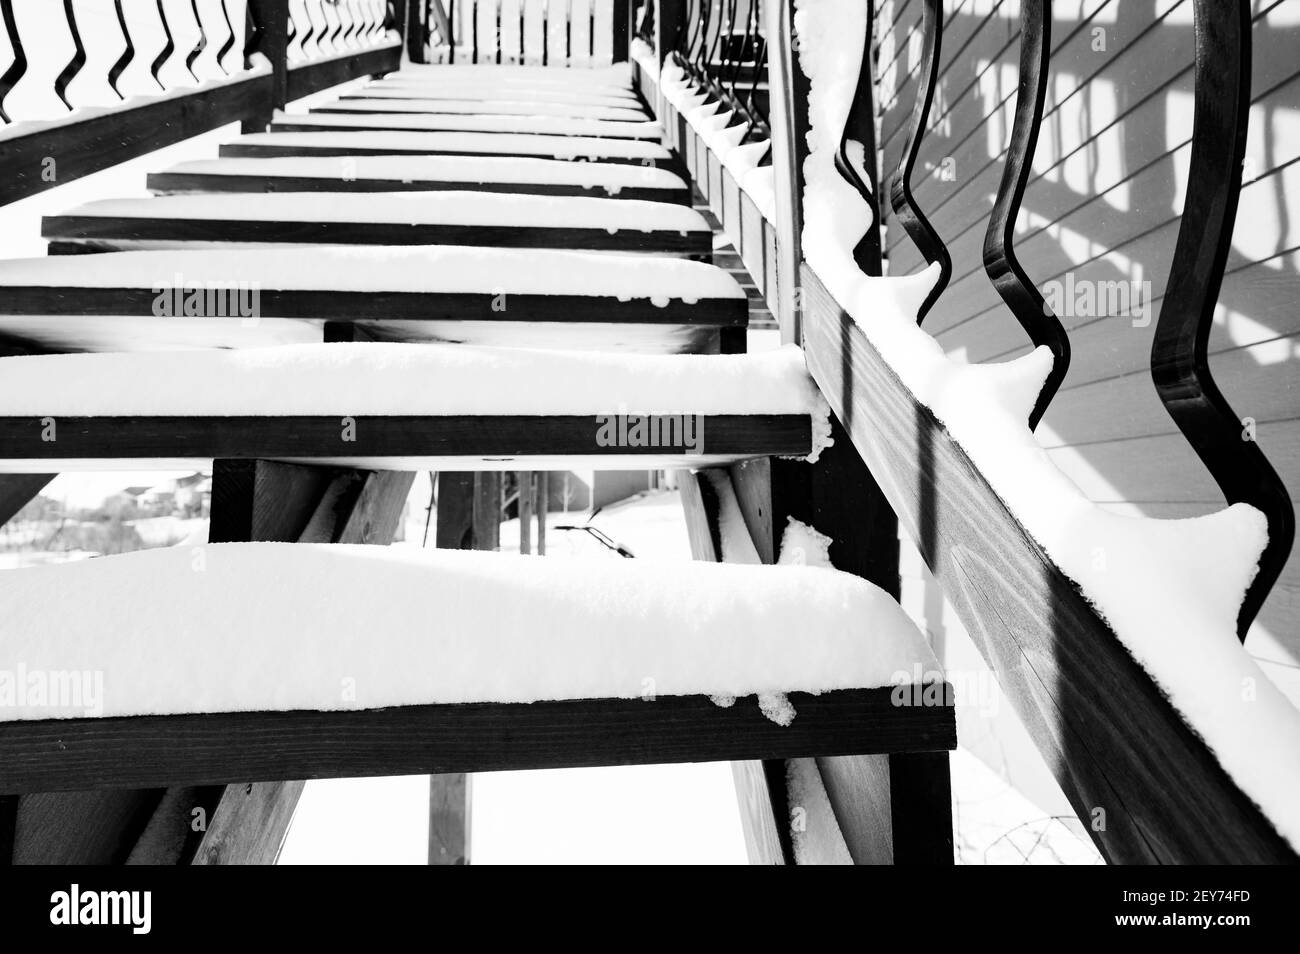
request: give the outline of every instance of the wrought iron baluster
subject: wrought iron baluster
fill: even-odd
[[[164,7],[164,0],[157,0],[156,4],[165,40],[163,47],[157,56],[151,63],[151,74],[161,89],[167,90],[160,78],[160,71],[175,50],[175,45]]]
[[[984,267],[997,291],[1036,346],[1047,346],[1053,355],[1053,365],[1029,418],[1029,426],[1035,429],[1065,377],[1071,359],[1068,334],[1019,263],[1014,251],[1015,223],[1032,170],[1031,165],[1043,113],[1050,53],[1051,0],[1028,0],[1021,4],[1021,50],[1015,112],[1003,174],[985,237],[983,253]]]
[[[879,193],[877,184],[872,43],[872,12],[869,8],[867,29],[864,35],[861,63],[854,98],[849,110],[834,161],[837,171],[867,203],[873,212],[873,221],[853,250],[855,262],[865,274],[879,275],[881,271],[881,231]],[[850,152],[850,143],[857,143],[862,151],[861,166]]]
[[[306,25],[300,39],[300,49],[304,59],[313,58],[308,49],[308,41],[313,39],[316,34],[316,23],[311,13],[311,0],[303,0],[303,9]],[[319,55],[320,49],[319,39],[315,39],[314,44],[315,52]]]
[[[245,21],[244,64],[246,69],[252,67],[252,56],[260,51],[264,34],[263,29],[254,10],[254,4],[246,1],[245,8],[246,13]],[[292,16],[286,16],[288,29],[292,30]]]
[[[549,12],[550,0],[542,0],[542,13],[543,17],[542,26],[542,65],[547,67],[549,56]]]
[[[68,86],[85,65],[86,53],[76,20],[73,0],[63,0],[63,8],[74,46],[73,57],[56,78],[54,82],[54,90],[57,96],[70,111],[74,109],[66,94]]]
[[[519,51],[518,62],[523,65],[526,61],[526,54],[525,33],[526,29],[525,18],[525,10],[528,0],[519,0]]]
[[[191,8],[199,34],[195,46],[186,57],[185,66],[197,83],[201,81],[194,68],[195,63],[207,46],[207,40],[206,33],[198,7],[198,0],[191,0]]]
[[[124,50],[109,69],[107,76],[108,85],[120,99],[126,99],[118,85],[119,79],[134,57],[135,51],[133,40],[123,10],[122,0],[114,0],[115,14],[122,33],[124,44]]]
[[[572,0],[566,0],[565,23],[565,66],[572,66]]]
[[[227,4],[228,0],[220,0],[220,6],[224,23],[228,33],[227,39],[216,53],[216,65],[224,74],[229,75],[229,71],[224,64],[225,58],[233,48],[236,40],[235,33]]]
[[[1268,522],[1268,542],[1237,618],[1239,636],[1242,640],[1287,561],[1295,533],[1295,515],[1284,483],[1215,384],[1208,360],[1208,341],[1232,239],[1246,148],[1251,76],[1251,15],[1247,0],[1194,0],[1195,50],[1193,131],[1184,207],[1151,352],[1151,372],[1157,392],[1165,408],[1231,504],[1246,503],[1262,511]]]
[[[478,12],[478,6],[479,0],[472,0],[471,9],[472,60],[475,65],[479,62]]]
[[[911,189],[911,177],[926,128],[939,73],[943,24],[942,0],[924,0],[922,20],[922,61],[908,137],[897,168],[891,177],[889,191],[891,205],[902,227],[928,263],[940,265],[940,275],[934,287],[919,309],[918,323],[922,322],[949,282],[952,270],[951,259],[946,246],[916,202]],[[1042,0],[1023,0],[1022,9],[1036,6]],[[1012,169],[1012,157],[1009,153],[1006,168],[1009,175]]]
[[[20,79],[25,75],[28,64],[21,35],[18,30],[11,0],[0,0],[0,16],[3,20],[5,31],[11,47],[13,59],[8,67],[0,77],[0,117],[6,124],[13,121],[4,109],[4,101]]]
[[[503,0],[494,0],[495,4],[495,61],[498,66],[502,61],[502,18]]]
[[[331,0],[330,4],[322,4],[322,16],[325,20],[326,38],[330,53],[338,52],[341,48],[341,34],[343,29],[342,6],[341,0]],[[331,13],[333,18],[333,24],[331,29]]]

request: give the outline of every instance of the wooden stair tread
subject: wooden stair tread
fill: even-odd
[[[649,119],[638,103],[617,106],[572,102],[519,99],[472,99],[369,97],[362,93],[340,98],[332,102],[312,107],[312,113],[398,113],[475,115],[486,116],[510,115],[540,117],[557,117],[620,122],[640,122]]]
[[[899,671],[937,681],[937,664],[922,635],[888,594],[856,577],[826,569],[587,559],[543,561],[504,554],[305,544],[229,544],[145,551],[76,564],[16,571],[0,581],[0,601],[32,657],[53,671],[102,674],[99,700],[7,707],[0,725],[0,792],[150,784],[675,761],[939,750],[955,745],[953,713],[946,687],[936,681],[931,705],[897,706],[893,684]],[[771,693],[792,693],[793,721],[780,726],[763,716],[754,694],[775,714],[783,703]],[[216,639],[232,649],[194,665],[195,649]],[[609,597],[592,607],[591,588]]]
[[[426,99],[475,101],[483,99],[502,99],[510,101],[528,101],[613,106],[641,106],[641,100],[633,90],[614,87],[599,87],[591,90],[547,88],[516,82],[488,84],[460,81],[425,81],[390,76],[365,84],[359,93],[345,94],[344,98],[359,95],[366,98]]]
[[[663,125],[653,120],[625,122],[563,117],[485,116],[469,114],[371,113],[292,113],[276,111],[271,126],[272,131],[310,131],[324,129],[435,131],[477,132],[481,133],[566,135],[607,138],[626,138],[659,142],[663,134]]]
[[[468,190],[540,195],[608,196],[615,198],[669,201],[689,205],[689,191],[682,179],[667,170],[622,165],[525,158],[444,156],[350,156],[346,164],[336,157],[311,156],[305,157],[235,158],[187,161],[148,176],[148,187],[155,192],[298,192],[461,191]]]
[[[555,197],[464,192],[408,193],[273,193],[250,196],[167,195],[150,198],[95,201],[43,218],[42,233],[55,250],[177,247],[192,242],[250,243],[271,242],[388,245],[449,245],[582,250],[649,251],[710,256],[713,234],[706,220],[695,210],[677,204],[581,197]]]
[[[10,472],[41,471],[56,461],[59,470],[103,467],[104,461],[187,461],[217,458],[263,458],[347,462],[386,469],[429,469],[416,463],[460,461],[460,469],[504,469],[516,458],[599,458],[604,469],[644,469],[664,460],[694,466],[761,455],[808,456],[819,447],[827,426],[824,403],[804,370],[802,354],[793,348],[757,355],[618,355],[367,342],[218,350],[0,357],[0,467]],[[627,429],[652,418],[639,432]]]
[[[275,132],[250,134],[220,146],[220,157],[319,155],[329,156],[411,154],[474,156],[507,156],[623,163],[674,169],[680,164],[663,146],[646,140],[532,134],[383,131],[325,131],[316,132]]]

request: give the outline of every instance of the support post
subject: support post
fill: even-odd
[[[272,67],[272,77],[269,100],[265,113],[245,119],[241,125],[244,133],[265,131],[272,120],[274,111],[285,107],[288,95],[288,50],[289,17],[287,0],[248,0],[248,12],[259,33],[257,46],[248,53],[257,52],[266,57]]]

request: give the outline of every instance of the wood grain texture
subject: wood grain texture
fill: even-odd
[[[197,92],[179,91],[155,97],[141,97],[119,106],[49,121],[22,122],[0,129],[0,166],[6,174],[0,178],[0,206],[102,170],[269,109],[271,75],[267,68],[258,68],[222,81],[213,81]]]
[[[477,293],[445,292],[342,291],[325,287],[314,289],[262,289],[258,290],[257,318],[330,318],[344,315],[348,320],[467,321],[582,323],[618,323],[711,327],[746,327],[749,308],[744,298],[701,298],[691,304],[675,297],[661,307],[648,298],[620,301],[616,296],[511,294],[507,297],[492,289]],[[159,292],[149,288],[35,286],[11,286],[3,288],[5,314],[57,317],[63,315],[126,317],[153,315]],[[177,295],[192,291],[181,285],[175,286]],[[247,320],[233,314],[230,321]]]
[[[751,698],[724,709],[702,696],[660,697],[653,701],[612,699],[507,704],[493,703],[411,706],[378,710],[261,712],[7,722],[0,726],[0,793],[228,783],[250,778],[265,780],[453,773],[910,751],[943,750],[956,744],[951,708],[895,706],[888,688],[789,694],[798,715],[791,725],[780,727],[763,716]]]
[[[441,224],[414,224],[402,222],[289,221],[248,219],[199,219],[60,215],[44,217],[41,236],[50,242],[50,254],[128,249],[133,242],[148,241],[153,247],[160,243],[181,245],[191,242],[243,242],[368,245],[454,245],[503,248],[541,248],[651,252],[683,254],[706,260],[711,254],[711,234],[705,231],[687,231],[620,229],[612,234],[605,229],[546,226],[504,226]]]
[[[191,861],[193,865],[275,864],[306,782],[292,781],[258,782],[228,786],[211,818]]]
[[[600,416],[486,416],[357,416],[344,419],[338,416],[186,417],[62,417],[57,422],[58,441],[41,440],[42,418],[0,417],[0,447],[6,459],[50,461],[65,460],[312,458],[341,459],[400,457],[461,457],[479,459],[582,456],[614,458],[652,458],[715,456],[807,455],[811,450],[811,421],[807,415],[704,415],[698,420],[703,446],[618,447],[600,443]]]
[[[430,782],[428,861],[430,865],[468,865],[471,857],[471,777],[463,774],[432,776]]]
[[[611,194],[602,188],[545,183],[498,183],[416,179],[408,181],[392,179],[340,178],[211,174],[163,171],[149,174],[147,181],[148,188],[155,193],[168,194],[204,192],[237,193],[277,192],[342,192],[465,191],[556,196],[582,196],[668,202],[678,204],[689,204],[689,192],[685,189],[626,186]]]
[[[1017,523],[968,458],[927,410],[919,405],[809,269],[803,269],[807,322],[806,348],[811,371],[912,538],[986,658],[1081,819],[1091,819],[1095,808],[1105,810],[1106,830],[1091,832],[1103,856],[1113,862],[1296,862],[1296,856],[1168,703],[1164,696],[1042,550]]]

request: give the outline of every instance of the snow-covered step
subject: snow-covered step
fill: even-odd
[[[608,121],[635,122],[647,120],[647,115],[638,105],[612,106],[578,103],[499,99],[480,99],[472,100],[378,97],[368,97],[362,94],[341,97],[332,102],[313,107],[310,111],[318,113],[394,113],[494,115],[546,116]]]
[[[252,195],[179,195],[95,201],[43,219],[42,236],[51,241],[51,251],[81,251],[192,247],[197,243],[317,243],[353,245],[445,245],[657,252],[710,257],[713,235],[706,220],[692,208],[677,204],[581,197],[559,197],[466,192],[400,193],[276,193]]]
[[[220,146],[220,157],[397,155],[408,154],[477,156],[505,156],[620,163],[663,168],[678,168],[680,164],[664,146],[645,140],[530,134],[382,131],[342,131],[325,130],[314,132],[275,132],[250,134]]]
[[[595,559],[556,561],[503,554],[331,545],[249,543],[159,549],[53,567],[19,569],[0,575],[0,609],[6,621],[6,655],[24,674],[0,712],[0,793],[79,788],[640,763],[934,751],[955,747],[954,717],[936,660],[920,632],[888,594],[861,579],[829,569]],[[927,683],[932,704],[897,705],[899,686],[924,703]]]
[[[471,100],[495,98],[517,101],[526,101],[614,106],[641,106],[641,101],[633,90],[614,87],[597,88],[592,90],[549,88],[517,82],[503,82],[485,85],[471,81],[424,81],[407,78],[385,77],[363,86],[363,95],[373,98],[399,98]]]
[[[271,127],[272,131],[310,131],[322,129],[441,131],[560,135],[609,138],[621,138],[660,141],[664,132],[661,124],[652,120],[631,122],[559,117],[539,117],[504,115],[492,116],[449,114],[389,113],[298,113],[276,112]]]
[[[155,192],[304,192],[475,191],[560,196],[600,196],[690,204],[689,188],[681,178],[668,170],[630,165],[497,156],[306,156],[298,157],[234,158],[186,161],[148,176],[148,187]]]
[[[435,337],[453,341],[475,341],[476,326],[500,326],[506,341],[524,325],[541,325],[543,333],[567,324],[581,334],[588,325],[647,326],[671,332],[682,327],[717,337],[725,332],[742,336],[749,318],[745,292],[729,273],[713,265],[674,258],[578,251],[423,245],[419,246],[306,246],[129,251],[0,261],[0,330],[51,345],[79,343],[65,341],[67,317],[81,316],[108,327],[124,319],[139,318],[163,340],[197,330],[193,323],[257,327],[266,320],[362,322],[386,338]],[[232,212],[253,207],[230,203]]]
[[[178,469],[212,458],[287,459],[399,470],[518,469],[524,459],[529,469],[700,467],[760,456],[815,457],[827,443],[830,431],[827,406],[806,370],[802,352],[793,346],[756,355],[628,355],[369,342],[170,352],[46,355],[0,358],[0,469],[11,472],[43,472],[120,467]]]
[[[631,89],[631,75],[626,64],[591,69],[583,68],[566,69],[553,66],[510,64],[478,64],[459,62],[452,64],[406,64],[399,70],[386,75],[388,79],[396,81],[412,81],[442,84],[453,83],[472,83],[488,89],[496,85],[523,85],[537,89],[576,90],[612,89],[621,91]]]

